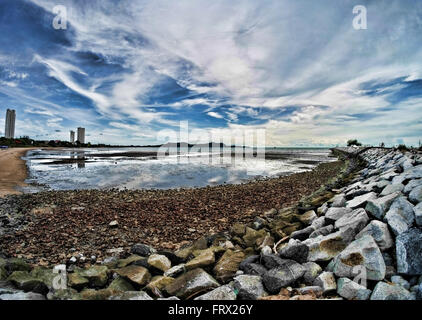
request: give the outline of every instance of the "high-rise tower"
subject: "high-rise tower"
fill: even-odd
[[[72,129],[70,132],[70,143],[72,143],[72,145],[75,141],[75,133]]]
[[[6,115],[5,128],[5,137],[9,139],[13,139],[15,134],[15,126],[16,114],[15,110],[13,110],[7,109]]]
[[[79,143],[84,144],[85,142],[85,128],[79,127],[77,129],[77,141],[79,141]]]

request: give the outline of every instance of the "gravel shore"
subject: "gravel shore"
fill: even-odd
[[[70,191],[52,191],[14,196],[0,200],[0,216],[2,208],[8,208],[9,220],[0,233],[0,251],[10,256],[21,257],[38,264],[53,264],[66,262],[69,257],[79,252],[88,257],[94,255],[98,258],[104,257],[114,250],[128,251],[133,244],[141,242],[162,249],[175,249],[206,234],[213,234],[227,230],[236,222],[247,223],[271,208],[279,209],[296,204],[303,196],[308,195],[317,190],[328,181],[338,175],[345,164],[340,161],[321,164],[312,171],[283,177],[251,182],[239,185],[227,185],[193,189],[121,191],[115,190],[104,191],[92,190]]]

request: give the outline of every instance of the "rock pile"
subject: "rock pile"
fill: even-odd
[[[343,299],[354,300],[422,300],[422,154],[403,153],[393,150],[369,148],[355,149],[337,150],[352,157],[350,162],[365,161],[365,167],[353,172],[345,171],[341,178],[348,185],[335,188],[339,184],[334,183],[300,202],[298,206],[280,210],[272,209],[248,224],[235,223],[230,231],[204,237],[173,252],[156,250],[145,244],[133,245],[130,256],[120,257],[118,252],[113,256],[82,268],[70,263],[62,268],[66,269],[65,286],[58,285],[60,275],[53,270],[33,267],[18,259],[0,258],[0,299],[82,299],[141,300],[164,299],[229,300],[242,299],[287,300]]]

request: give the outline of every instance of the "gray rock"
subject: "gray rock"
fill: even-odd
[[[325,236],[333,232],[334,230],[334,226],[330,224],[324,227],[322,227],[314,231],[314,232],[310,234],[309,238],[315,238],[319,236]]]
[[[400,183],[396,183],[398,184],[390,184],[386,186],[380,194],[380,196],[385,196],[396,192],[400,192],[404,189],[404,185]]]
[[[194,299],[195,300],[236,300],[236,294],[232,285],[224,285],[211,291]]]
[[[422,202],[422,185],[415,187],[409,194],[409,198],[411,202],[415,203],[413,204],[417,204],[421,202]]]
[[[383,220],[385,214],[389,209],[392,203],[395,199],[401,195],[401,193],[394,193],[380,198],[368,200],[365,210],[371,214],[375,217],[380,220]]]
[[[146,256],[150,256],[152,254],[156,253],[156,250],[150,246],[147,246],[149,245],[139,243],[132,246],[131,251],[134,255],[135,254],[146,257]]]
[[[351,228],[356,235],[358,233],[368,224],[369,220],[367,214],[364,209],[360,208],[344,215],[342,218],[338,219],[335,223],[335,228],[341,230],[349,228]]]
[[[319,215],[324,215],[328,209],[328,203],[326,202],[321,206],[317,209],[318,216]]]
[[[370,200],[378,198],[377,197],[376,193],[372,192],[359,196],[358,196],[347,202],[346,207],[354,209],[356,209],[360,207],[365,207],[366,203]]]
[[[336,290],[337,288],[336,281],[333,273],[331,272],[323,272],[316,278],[313,284],[322,288],[324,294],[327,294],[332,292]]]
[[[412,190],[418,186],[422,185],[422,179],[416,179],[409,181],[405,187],[403,191],[405,194],[409,194]]]
[[[352,209],[350,208],[329,208],[326,213],[325,215],[325,219],[327,224],[333,223],[339,219],[346,214],[352,212]]]
[[[408,230],[412,225],[415,219],[413,207],[415,207],[411,203],[407,201],[406,197],[401,196],[396,198],[390,207],[389,211],[386,213],[385,218],[395,235],[398,235]]]
[[[366,273],[366,278],[370,280],[382,280],[385,276],[386,268],[384,260],[380,250],[372,236],[366,235],[361,238],[354,241],[335,258],[334,273],[339,277],[345,277],[352,278],[364,270]]]
[[[13,293],[1,294],[0,296],[0,300],[46,300],[46,298],[44,295],[37,293],[32,292],[28,292],[18,291],[20,292]]]
[[[402,277],[398,275],[396,275],[391,277],[391,282],[393,283],[401,286],[407,290],[411,289],[410,288],[410,286],[409,282]]]
[[[380,249],[382,251],[389,249],[394,245],[394,241],[388,228],[387,224],[377,220],[373,220],[358,234],[356,235],[355,239],[359,239],[366,235],[372,236]]]
[[[184,272],[185,272],[185,264],[180,264],[171,268],[166,271],[165,271],[163,275],[167,277],[176,277]]]
[[[263,255],[261,258],[261,263],[268,269],[272,269],[276,267],[281,266],[286,263],[286,260],[279,257],[279,256],[272,254],[268,254],[270,255]]]
[[[322,269],[317,263],[313,262],[308,262],[303,264],[302,265],[302,266],[305,270],[305,272],[303,276],[303,279],[304,283],[309,285],[313,284],[316,278],[322,273]]]
[[[323,294],[323,290],[321,287],[317,286],[305,286],[307,287],[296,288],[297,293],[301,295],[311,294],[315,294],[316,296],[320,296]]]
[[[311,233],[315,231],[314,227],[310,226],[307,227],[301,230],[296,231],[292,233],[291,232],[290,238],[293,239],[304,240],[308,238]]]
[[[397,269],[398,273],[408,275],[422,275],[422,231],[417,228],[413,228],[401,234],[396,238],[396,253]]]
[[[311,225],[316,230],[321,228],[325,226],[326,220],[325,222],[325,217],[323,216],[321,217],[319,217],[314,220],[313,221]]]
[[[346,204],[346,198],[344,194],[339,194],[333,197],[331,207],[344,207]]]
[[[234,289],[238,291],[238,295],[239,299],[244,300],[256,300],[261,297],[267,296],[269,294],[265,290],[260,276],[245,275],[241,275],[234,278]]]
[[[244,274],[252,275],[256,275],[263,276],[268,270],[263,266],[259,264],[255,263],[247,263],[242,265],[242,270],[246,273]]]
[[[370,300],[411,300],[411,295],[409,291],[398,285],[392,284],[388,284],[384,282],[380,281],[381,282],[378,282],[374,289],[370,298]]]
[[[264,246],[261,250],[261,256],[268,255],[272,254],[273,251],[272,250],[269,246]]]
[[[317,216],[314,210],[310,210],[299,216],[299,220],[304,224],[307,225],[311,225],[313,221],[317,218]]]
[[[264,274],[263,278],[263,282],[266,289],[271,293],[275,294],[279,292],[281,288],[285,287],[292,284],[303,276],[305,272],[305,270],[301,265],[296,262],[291,260],[287,260],[285,264],[279,267],[270,270]]]
[[[108,300],[153,300],[153,298],[149,296],[146,292],[142,291],[126,291],[109,297]]]
[[[378,189],[382,189],[386,187],[386,186],[390,184],[390,182],[386,180],[383,180],[379,181],[376,185],[376,186]]]
[[[337,293],[344,298],[345,298],[349,300],[368,300],[371,294],[371,290],[370,290],[363,286],[347,278],[339,278],[337,282]]]
[[[326,236],[319,236],[315,238],[309,239],[303,242],[309,247],[308,261],[327,261],[332,259],[344,249],[346,248],[348,244],[352,241],[355,235],[352,229],[348,229],[346,230],[341,230],[337,232],[330,234]]]
[[[280,257],[283,258],[290,259],[300,263],[303,263],[307,261],[309,250],[308,245],[304,244],[297,240],[293,240],[285,247],[279,252]]]
[[[422,202],[421,202],[413,208],[414,211],[416,224],[421,227],[422,227]]]
[[[418,300],[422,300],[422,284],[420,284],[418,289],[416,293],[416,299]]]

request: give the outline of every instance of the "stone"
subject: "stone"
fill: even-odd
[[[152,292],[156,292],[157,289],[160,292],[164,290],[167,286],[172,284],[175,280],[174,278],[163,276],[156,276],[150,281],[146,287],[148,289]]]
[[[116,271],[118,275],[119,275],[132,282],[138,285],[142,286],[147,284],[151,278],[151,274],[149,272],[145,267],[135,265],[132,265],[125,267]]]
[[[146,292],[142,291],[126,291],[109,297],[108,300],[144,300],[142,301],[149,300],[153,300]]]
[[[201,250],[201,253],[193,259],[191,260],[185,264],[185,269],[190,270],[198,268],[202,268],[207,267],[214,264],[215,262],[215,255],[213,251],[208,249],[206,250]]]
[[[164,272],[171,268],[171,263],[169,259],[166,256],[157,254],[151,254],[148,258],[147,263],[148,261],[148,264],[159,270],[163,271]]]
[[[346,203],[346,198],[344,194],[339,194],[335,196],[332,199],[331,207],[345,207]]]
[[[266,236],[266,231],[263,229],[257,231],[251,228],[247,227],[246,228],[246,232],[244,236],[243,235],[243,240],[246,246],[249,247],[253,247],[256,245],[256,241],[260,238],[262,238]]]
[[[163,275],[169,277],[176,277],[181,274],[185,272],[186,271],[185,264],[180,264],[171,268],[166,271],[165,271]]]
[[[409,193],[409,200],[415,204],[422,202],[422,185],[420,185],[416,187]]]
[[[57,265],[52,269],[48,269],[43,267],[37,266],[30,272],[30,275],[38,279],[44,283],[48,288],[50,290],[54,288],[53,283],[55,278],[57,278],[57,275],[64,270],[66,270],[66,265]]]
[[[4,266],[4,268],[9,272],[7,273],[11,273],[15,271],[25,271],[30,272],[32,268],[29,264],[22,259],[16,258],[11,258],[7,260]]]
[[[396,253],[397,269],[398,273],[406,275],[422,275],[422,231],[417,228],[412,228],[405,232],[400,234],[396,239]]]
[[[237,296],[235,292],[233,287],[230,285],[224,285],[194,299],[195,300],[236,300]]]
[[[422,179],[416,179],[408,182],[404,188],[403,193],[405,193],[407,195],[416,187],[422,185]]]
[[[345,208],[329,208],[326,213],[325,216],[325,220],[327,224],[329,224],[333,223],[339,219],[346,214],[352,212],[352,210],[351,208],[347,208],[343,207]]]
[[[422,227],[422,202],[421,202],[413,208],[413,212],[414,210],[416,224],[421,227]]]
[[[400,192],[404,189],[404,185],[400,183],[396,183],[398,184],[390,184],[386,186],[380,194],[380,196],[385,196],[396,192]]]
[[[79,293],[74,289],[69,287],[65,289],[54,289],[49,291],[47,295],[47,299],[50,300],[81,300],[81,297]]]
[[[75,273],[77,273],[82,277],[88,279],[90,285],[94,287],[101,287],[105,286],[108,280],[108,269],[106,266],[102,265],[96,265],[86,269],[79,269],[75,270]]]
[[[318,207],[317,212],[318,215],[325,215],[328,209],[328,204],[326,201],[322,206]]]
[[[118,226],[119,225],[117,220],[114,220],[109,223],[109,227],[113,228],[117,228]]]
[[[150,246],[145,244],[138,243],[138,244],[133,245],[131,249],[131,253],[141,256],[146,257],[154,253],[156,253],[156,250]]]
[[[370,192],[354,198],[346,203],[346,207],[354,209],[361,207],[364,208],[368,201],[369,201],[377,198],[377,194],[374,192]]]
[[[352,278],[365,270],[367,280],[381,280],[385,278],[386,266],[382,254],[375,241],[370,235],[366,235],[361,238],[354,241],[350,244],[339,255],[335,257],[334,270],[335,276]]]
[[[400,193],[392,193],[392,194],[379,198],[369,200],[366,205],[365,210],[371,214],[376,218],[380,220],[384,219],[385,214],[389,209],[394,200],[402,194]]]
[[[337,282],[337,293],[342,297],[349,300],[368,300],[371,294],[371,290],[370,290],[363,286],[347,278],[339,278]]]
[[[108,289],[125,292],[126,291],[135,291],[135,289],[132,285],[132,284],[127,281],[123,278],[122,277],[118,277],[112,281],[108,287]]]
[[[335,232],[326,236],[319,236],[315,238],[309,239],[303,242],[309,247],[308,260],[313,262],[318,261],[326,261],[330,260],[339,254],[342,250],[346,248],[348,244],[352,241],[355,235],[352,229],[348,229]]]
[[[261,264],[265,266],[267,269],[271,269],[276,267],[281,266],[286,262],[286,260],[281,258],[278,256],[274,254],[270,254],[266,255],[262,255],[261,258]]]
[[[298,217],[301,222],[306,225],[310,225],[317,217],[317,216],[314,210],[309,210],[311,211],[308,211]]]
[[[320,216],[322,217],[319,217],[314,220],[313,221],[311,225],[315,230],[317,230],[325,226],[326,225],[325,216]]]
[[[264,219],[260,217],[256,217],[252,225],[253,227],[253,229],[258,230],[262,229],[267,223]]]
[[[232,227],[231,229],[231,233],[236,236],[243,237],[244,234],[245,236],[246,230],[246,225],[244,224],[239,223],[235,223]]]
[[[317,263],[313,262],[308,262],[303,264],[302,265],[302,266],[305,270],[305,272],[303,276],[303,280],[305,284],[310,285],[312,285],[317,277],[322,273],[322,269]]]
[[[359,239],[366,235],[372,236],[377,244],[381,251],[389,250],[394,245],[394,241],[388,228],[387,224],[377,220],[372,220],[361,232],[356,235],[355,239]]]
[[[310,226],[307,227],[301,230],[295,231],[290,234],[290,238],[293,239],[304,240],[308,238],[311,233],[315,231],[314,227]]]
[[[363,209],[361,208],[346,214],[335,222],[335,228],[341,230],[351,228],[355,234],[359,233],[368,223],[369,222],[369,218],[366,213],[367,212]]]
[[[308,236],[310,237],[308,238],[315,238],[319,236],[325,236],[333,232],[334,230],[334,226],[330,224],[330,225],[325,226],[320,228],[316,230]]]
[[[0,296],[0,300],[46,300],[46,297],[43,295],[39,293],[29,292],[24,292],[20,291],[20,292],[5,294],[1,294]]]
[[[263,276],[268,270],[263,266],[259,264],[255,263],[247,263],[242,266],[242,272],[243,270],[245,274],[252,275],[256,275]]]
[[[256,300],[260,298],[269,295],[264,288],[262,281],[260,276],[246,275],[241,275],[234,278],[234,288],[238,293],[238,298],[241,300]]]
[[[393,232],[396,236],[408,230],[412,225],[415,219],[413,207],[414,207],[405,197],[401,196],[401,197],[396,198],[390,207],[389,211],[385,214],[385,219]]]
[[[300,241],[292,239],[294,240],[291,242],[279,252],[280,257],[293,260],[297,262],[302,263],[306,262],[308,257],[309,249],[307,245],[300,242]]]
[[[328,294],[336,290],[337,287],[335,278],[333,273],[331,272],[325,272],[327,271],[323,272],[314,280],[313,285],[321,287],[323,291],[323,294]]]
[[[263,282],[265,287],[270,293],[274,294],[279,292],[281,288],[291,285],[303,276],[305,272],[305,268],[296,262],[292,260],[285,260],[285,263],[282,265],[272,269],[266,272],[263,277]]]
[[[41,280],[36,278],[31,275],[26,271],[14,271],[6,280],[14,284],[17,288],[22,290],[26,292],[33,292],[42,294],[46,294],[48,291],[48,287]]]
[[[235,275],[239,268],[240,263],[244,260],[245,254],[241,251],[235,251],[228,249],[223,255],[216,264],[213,270],[217,280],[218,280],[224,283],[232,279],[234,275]]]
[[[391,277],[391,282],[393,283],[401,286],[407,290],[411,289],[410,288],[410,283],[402,277],[398,275],[395,275]]]
[[[300,295],[314,295],[315,297],[319,297],[323,295],[323,290],[321,287],[317,286],[305,286],[307,287],[297,288],[294,290]]]
[[[385,282],[379,281],[381,282],[378,282],[374,289],[370,298],[370,300],[411,300],[411,295],[409,291],[398,285],[394,284],[389,284]]]
[[[209,291],[220,286],[218,282],[201,268],[197,268],[189,271],[175,279],[170,285],[166,286],[165,290],[168,294],[172,296],[176,296],[181,299],[186,299],[200,292]]]
[[[80,290],[88,286],[89,285],[89,281],[87,278],[83,277],[78,273],[69,273],[68,276],[68,284],[69,286],[78,290]]]
[[[122,268],[127,266],[135,262],[145,258],[142,257],[138,255],[134,255],[134,254],[125,259],[120,259],[117,264],[117,266],[118,268]]]

